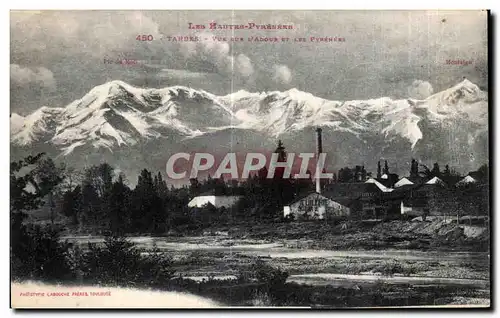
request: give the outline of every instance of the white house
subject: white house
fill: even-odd
[[[210,204],[217,208],[225,207],[226,208],[230,208],[234,206],[244,196],[236,195],[202,195],[194,197],[188,204],[188,207],[196,207],[200,208],[207,204]]]

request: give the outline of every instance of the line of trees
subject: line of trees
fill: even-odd
[[[131,188],[123,173],[119,173],[110,165],[106,163],[89,167],[80,172],[56,164],[49,158],[39,155],[13,164],[11,173],[18,173],[29,165],[34,167],[27,175],[30,179],[18,185],[23,185],[24,196],[34,192],[41,194],[37,208],[49,213],[47,218],[53,225],[62,215],[66,218],[64,223],[70,226],[73,231],[99,233],[108,232],[118,235],[132,233],[145,233],[162,234],[170,230],[179,231],[204,228],[216,222],[227,223],[233,220],[256,219],[273,219],[282,217],[282,206],[290,203],[299,195],[315,189],[312,179],[283,179],[283,168],[278,168],[273,179],[267,179],[267,168],[263,168],[248,179],[243,181],[208,178],[204,180],[191,179],[189,184],[179,188],[168,187],[160,171],[155,174],[145,168],[139,174],[135,188]],[[242,199],[237,206],[223,210],[208,206],[196,209],[188,208],[188,203],[193,197],[207,192],[214,195],[242,195]],[[431,169],[412,160],[410,174],[423,179],[429,179],[436,175],[449,184],[454,184],[461,177],[447,166],[441,171],[437,162]],[[347,167],[339,170],[337,182],[357,182],[371,175],[363,166],[356,166],[353,170]],[[283,143],[279,143],[275,151],[280,159],[285,161],[286,153]],[[479,169],[486,177],[488,173],[487,165]],[[384,173],[389,173],[389,167],[386,161],[383,168]],[[323,186],[332,181],[322,180]]]
[[[73,225],[89,227],[96,229],[108,230],[115,234],[134,233],[162,233],[166,231],[168,223],[176,224],[182,221],[189,194],[185,188],[179,189],[169,189],[160,172],[154,175],[146,169],[142,170],[138,178],[136,187],[132,189],[128,186],[125,177],[120,173],[116,179],[114,168],[106,163],[85,169],[81,182],[72,189],[68,189],[62,193],[62,201],[61,212],[72,220]]]

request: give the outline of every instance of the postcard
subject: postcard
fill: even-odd
[[[489,10],[361,11],[240,10],[144,10],[77,11],[11,11],[10,70],[10,267],[12,308],[301,308],[316,309],[381,308],[491,308],[489,83]]]

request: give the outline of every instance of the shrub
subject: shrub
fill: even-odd
[[[394,260],[390,260],[392,261],[387,261],[373,269],[373,272],[380,272],[382,275],[387,276],[392,276],[396,273],[402,273],[403,271],[402,267],[400,263]]]
[[[258,287],[254,295],[254,301],[258,303],[259,306],[267,306],[272,303],[276,305],[284,303],[287,297],[286,285],[286,281],[289,275],[287,271],[282,271],[281,269],[270,266],[260,259],[258,259],[247,269],[249,270],[240,273],[237,280],[240,284],[249,283],[256,283]]]
[[[98,284],[114,284],[123,286],[140,285],[158,286],[165,283],[173,277],[174,272],[171,268],[172,262],[170,258],[156,248],[148,252],[143,254],[136,248],[134,244],[122,237],[109,236],[105,238],[104,247],[99,247],[94,244],[89,243],[89,251],[82,255],[81,270],[85,279]]]
[[[11,251],[12,279],[42,279],[52,281],[60,281],[74,277],[69,260],[69,250],[70,244],[60,242],[60,234],[59,230],[49,227],[41,227],[39,226],[27,227],[23,225],[18,230],[12,243]]]
[[[259,283],[263,283],[269,286],[274,286],[272,287],[280,286],[284,285],[289,275],[287,271],[282,271],[281,269],[270,266],[260,259],[259,259],[250,267],[251,274]]]

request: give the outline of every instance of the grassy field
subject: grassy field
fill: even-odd
[[[196,236],[182,236],[178,235],[161,237],[139,236],[129,238],[145,253],[153,247],[166,252],[173,258],[172,266],[176,273],[175,283],[168,287],[181,291],[188,291],[201,296],[205,296],[227,305],[262,306],[315,306],[320,307],[444,305],[488,305],[490,294],[490,260],[488,251],[470,251],[473,246],[489,246],[484,232],[476,231],[474,237],[467,237],[462,228],[453,225],[396,221],[392,223],[355,227],[352,223],[348,228],[315,222],[250,226],[243,224],[231,227],[216,227],[204,230]],[[255,262],[260,262],[287,274],[284,284],[270,287],[266,282],[248,278],[255,275]],[[64,238],[84,248],[87,241],[100,242],[103,237],[89,236],[74,236]],[[425,245],[414,243],[426,241]]]

